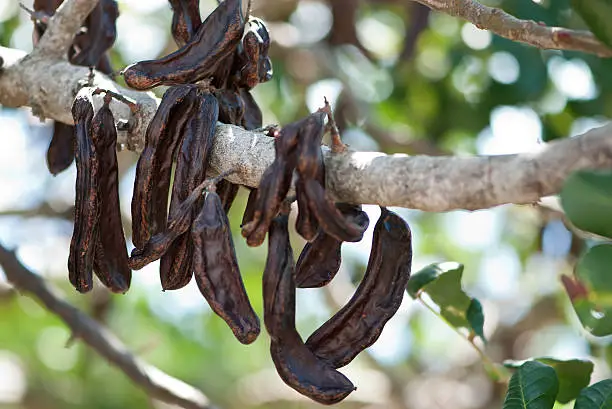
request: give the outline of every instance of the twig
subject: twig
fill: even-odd
[[[508,381],[506,374],[499,369],[499,365],[492,361],[490,357],[477,345],[475,343],[473,334],[466,335],[453,325],[443,316],[424,300],[420,292],[417,296],[418,301],[427,309],[448,325],[448,326],[462,338],[466,340],[478,354],[483,364],[493,372],[498,380],[504,382]]]
[[[521,42],[543,49],[572,50],[595,54],[602,57],[612,57],[612,49],[603,44],[590,31],[572,30],[560,27],[549,27],[530,20],[521,20],[497,8],[485,6],[474,0],[414,0],[434,10],[465,19],[481,29],[485,29],[510,40]]]
[[[120,370],[151,397],[169,403],[174,404],[186,409],[214,409],[202,392],[185,383],[166,374],[155,367],[149,365],[133,355],[115,336],[88,316],[59,297],[54,289],[39,276],[27,269],[16,257],[14,253],[0,245],[0,265],[3,269],[8,280],[20,291],[40,301],[46,309],[60,317],[71,330],[75,337],[80,338],[96,352]]]

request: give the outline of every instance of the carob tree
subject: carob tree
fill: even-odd
[[[115,93],[99,89],[93,93],[105,93],[103,108],[95,112],[90,94],[79,93],[73,105],[75,152],[77,168],[75,220],[68,264],[71,284],[81,293],[92,290],[94,273],[112,292],[125,293],[130,285],[132,271],[160,259],[160,279],[163,290],[181,289],[195,276],[197,286],[214,312],[226,322],[239,342],[251,344],[260,334],[260,321],[252,307],[241,277],[227,214],[240,188],[220,177],[210,178],[208,167],[217,121],[253,129],[262,128],[262,113],[250,92],[258,84],[271,80],[273,72],[268,52],[271,40],[264,21],[243,12],[242,0],[225,0],[202,22],[198,0],[169,0],[174,14],[170,28],[179,50],[158,59],[138,62],[122,70],[127,85],[141,91],[162,85],[169,86],[146,132],[146,143],[137,165],[131,209],[133,250],[129,259],[119,209],[115,122],[108,106]],[[322,139],[329,130],[334,150],[343,150],[328,101],[324,106],[307,117],[269,132],[275,139],[275,159],[263,176],[258,189],[251,189],[241,225],[242,233],[249,246],[260,246],[268,235],[269,248],[263,276],[264,324],[271,339],[270,354],[282,381],[300,393],[322,404],[338,403],[357,388],[338,370],[377,340],[386,323],[398,311],[411,271],[411,232],[405,221],[384,207],[374,229],[372,249],[365,276],[351,300],[304,341],[295,327],[295,288],[324,286],[332,280],[340,268],[342,242],[360,242],[370,222],[360,206],[334,202],[326,191]],[[102,0],[86,21],[86,34],[77,36],[70,58],[75,64],[108,66],[106,52],[115,39],[116,2]],[[293,201],[297,202],[296,232],[307,241],[295,265],[290,238],[288,217]],[[51,14],[61,2],[35,3],[36,12]],[[69,142],[59,154],[63,167],[72,153]],[[35,37],[44,29],[39,22],[35,27]],[[297,196],[287,197],[293,184]],[[171,186],[173,164],[176,168]]]

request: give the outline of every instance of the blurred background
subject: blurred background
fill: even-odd
[[[344,141],[354,149],[434,155],[508,154],[532,150],[544,141],[572,137],[603,123],[612,110],[612,61],[578,53],[539,50],[494,36],[469,24],[406,0],[331,0],[325,1],[253,0],[253,13],[267,21],[272,38],[273,79],[253,90],[267,123],[288,123],[320,107],[325,95],[334,106]],[[318,406],[283,384],[270,359],[265,330],[254,344],[245,347],[235,340],[227,325],[211,311],[194,283],[178,291],[161,292],[157,262],[135,273],[130,291],[125,295],[112,295],[99,285],[91,294],[78,295],[66,280],[74,198],[75,166],[53,178],[46,169],[45,155],[53,127],[32,116],[29,109],[0,109],[0,243],[16,250],[22,262],[60,288],[64,297],[114,331],[138,356],[202,390],[221,408],[313,408]],[[588,244],[569,232],[556,211],[535,206],[503,206],[484,211],[431,213],[392,208],[411,224],[414,240],[413,271],[433,262],[456,261],[465,264],[464,290],[482,302],[485,316],[486,352],[495,362],[539,356],[594,359],[593,381],[610,377],[610,339],[589,337],[580,326],[559,281],[560,274],[571,272],[576,258]],[[489,380],[478,355],[465,340],[424,307],[406,296],[398,314],[387,324],[378,342],[342,370],[359,388],[337,408],[443,409],[500,408],[506,387]],[[33,301],[12,291],[0,271],[0,409],[109,408],[163,408],[169,406],[150,399],[126,377],[79,342],[66,348],[70,335],[64,324]],[[133,62],[166,54],[177,48],[170,36],[171,10],[166,0],[119,0],[118,38],[111,56],[116,71]],[[343,245],[343,269],[326,289],[297,290],[297,326],[304,339],[349,299],[367,266],[372,229],[380,212],[376,206],[363,206],[370,216],[370,228],[362,242]],[[238,232],[247,193],[242,190],[230,213],[240,267],[253,306],[262,318],[261,278],[268,246],[248,248]],[[486,2],[521,18],[574,28],[583,27],[566,0],[502,0]],[[30,51],[32,22],[16,0],[0,0],[0,45]],[[137,154],[125,151],[120,153],[121,199],[126,235],[130,235],[130,205]],[[201,1],[201,11],[205,16],[217,5],[215,0]],[[297,256],[304,242],[294,233],[292,243]]]

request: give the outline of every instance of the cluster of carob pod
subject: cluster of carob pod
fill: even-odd
[[[262,115],[249,90],[273,76],[268,51],[270,39],[264,22],[243,12],[241,0],[224,0],[202,23],[197,0],[169,0],[173,9],[172,34],[180,49],[166,57],[134,64],[122,71],[127,85],[141,91],[162,85],[169,86],[147,131],[145,148],[138,161],[132,204],[132,238],[135,248],[128,258],[120,217],[117,174],[115,122],[108,105],[115,94],[98,89],[94,93],[106,93],[103,106],[95,115],[91,94],[79,94],[74,103],[77,170],[75,224],[68,264],[71,282],[80,293],[91,290],[93,272],[111,290],[122,294],[130,288],[131,272],[159,259],[162,288],[168,290],[183,288],[194,275],[199,288],[215,313],[225,320],[240,343],[249,344],[259,336],[260,322],[250,303],[239,271],[227,214],[240,187],[219,177],[206,179],[207,166],[215,134],[216,120],[254,130],[262,127]],[[402,218],[384,207],[374,229],[372,249],[365,274],[352,299],[304,342],[295,326],[295,288],[322,287],[331,281],[340,268],[342,242],[360,242],[369,224],[368,215],[357,206],[333,202],[325,190],[325,170],[321,146],[323,136],[331,130],[333,146],[342,146],[327,102],[323,108],[297,122],[269,131],[275,139],[275,160],[263,175],[258,188],[251,190],[243,218],[242,233],[249,246],[261,246],[267,233],[269,246],[263,278],[264,323],[271,340],[270,353],[280,377],[293,389],[318,402],[329,405],[341,401],[356,388],[339,370],[377,340],[384,326],[400,306],[410,274],[412,256],[410,228]],[[297,198],[296,230],[307,242],[295,264],[289,233],[289,212]],[[294,180],[296,197],[287,197]],[[170,188],[172,165],[176,163],[174,182]]]

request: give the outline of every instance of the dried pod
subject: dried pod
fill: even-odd
[[[307,339],[306,344],[315,355],[337,368],[347,365],[358,354],[377,340],[387,322],[396,312],[402,301],[411,270],[412,253],[411,244],[411,231],[403,219],[385,208],[381,208],[381,215],[374,229],[372,249],[364,277],[350,301]]]
[[[290,189],[297,158],[295,153],[298,141],[298,134],[302,125],[309,117],[285,126],[281,130],[279,136],[275,138],[275,160],[266,170],[262,176],[258,190],[255,207],[251,221],[242,226],[242,234],[249,246],[258,246],[262,244],[272,219],[277,215],[282,202]]]
[[[202,24],[199,7],[199,0],[169,0],[173,11],[173,16],[171,26],[172,35],[176,43],[180,48],[191,40],[201,25]]]
[[[182,85],[170,88],[165,92],[159,107],[147,129],[145,147],[138,160],[131,207],[132,217],[132,240],[136,248],[142,248],[150,236],[163,231],[166,226],[168,199],[173,158],[186,124],[190,121],[194,106],[198,99],[196,85]]]
[[[232,124],[239,125],[243,122],[243,118],[245,110],[245,104],[239,92],[226,89],[215,89],[214,94],[219,103],[219,121],[226,124]]]
[[[297,262],[295,279],[298,288],[314,288],[323,286],[327,284],[334,278],[338,271],[341,263],[341,247],[343,242],[336,239],[320,231],[312,242],[306,244],[303,249]],[[366,213],[362,211],[360,206],[353,206],[346,204],[339,204],[338,206],[344,216],[350,219],[352,223],[360,225],[362,229],[362,235],[366,231],[369,224],[369,219]]]
[[[55,121],[53,135],[47,151],[47,165],[51,174],[56,175],[69,167],[74,160],[75,150],[75,131],[74,126],[65,124]],[[35,13],[42,13],[47,16],[52,16],[57,8],[62,4],[63,0],[35,0],[33,6]],[[104,49],[97,57],[96,61],[90,65],[95,65],[98,70],[108,75],[113,71]],[[85,65],[91,61],[85,61],[85,64],[78,64],[79,61],[74,58],[77,53],[79,47],[90,47],[85,43],[83,35],[75,37],[75,42],[71,47],[68,53],[70,59],[73,64],[81,65]],[[36,45],[46,29],[46,23],[36,20],[33,34],[33,44]],[[96,29],[88,26],[92,20],[92,15],[99,11],[106,12],[108,11],[99,4],[96,8],[90,15],[85,23],[88,31],[93,31]],[[98,17],[104,17],[107,24],[113,23],[111,30],[114,30],[115,20],[106,18],[98,13]],[[109,49],[112,45],[112,41],[108,46]]]
[[[71,283],[78,291],[83,293],[91,290],[93,285],[92,280],[92,273],[96,244],[98,237],[98,222],[100,206],[100,200],[97,189],[99,182],[99,165],[94,144],[91,138],[91,125],[94,113],[93,106],[90,96],[86,95],[78,95],[73,104],[72,111],[76,129],[76,170],[77,168],[75,207],[74,229],[71,241],[68,263],[69,277]]]
[[[253,218],[257,202],[256,199],[257,199],[258,189],[251,189],[248,197],[247,202],[241,223],[241,227],[253,220]]]
[[[245,129],[250,130],[256,129],[262,127],[262,113],[258,105],[249,91],[245,89],[240,89],[239,91],[243,102],[245,106],[243,118],[242,125]]]
[[[239,190],[239,185],[234,184],[224,179],[217,184],[216,191],[221,199],[226,214],[228,213],[236,197]]]
[[[185,129],[178,154],[170,207],[169,223],[173,219],[175,210],[206,177],[206,169],[213,143],[218,115],[218,103],[215,96],[203,90],[199,98],[199,103]],[[188,284],[192,276],[192,264],[193,246],[189,234],[185,233],[177,238],[161,259],[160,276],[164,290],[172,290],[181,288]],[[198,213],[200,206],[195,205],[193,218]]]
[[[75,152],[75,130],[74,126],[69,125],[59,122],[55,122],[54,125],[53,135],[47,151],[47,167],[52,175],[56,175],[69,167],[73,163]]]
[[[104,55],[113,45],[115,41],[117,33],[116,28],[116,21],[119,15],[118,3],[114,0],[99,0],[99,2],[86,19],[85,24],[87,31],[76,36],[74,41],[75,49],[75,53],[69,56],[71,62],[76,65],[87,66],[96,66]]]
[[[251,16],[246,25],[243,37],[236,50],[236,57],[234,61],[233,73],[231,81],[236,87],[248,90],[253,88],[260,83],[267,82],[272,78],[273,72],[271,59],[268,54],[270,46],[270,36],[266,25],[261,19]]]
[[[143,61],[129,66],[123,72],[125,82],[129,87],[140,90],[146,90],[161,85],[174,85],[186,83],[192,83],[212,77],[221,68],[227,64],[226,59],[232,57],[236,47],[243,34],[245,24],[241,0],[225,0],[212,12],[202,24],[191,41],[172,54],[156,60]]]
[[[318,221],[314,215],[310,210],[308,204],[308,200],[304,192],[304,183],[302,179],[298,178],[295,183],[298,208],[298,214],[296,218],[296,225],[295,223],[296,230],[305,240],[310,241],[314,240],[319,229],[319,225]]]
[[[91,134],[98,160],[99,174],[98,194],[100,206],[98,233],[98,245],[95,252],[94,265],[94,271],[102,283],[113,292],[124,293],[129,289],[132,274],[128,264],[127,248],[121,220],[121,213],[119,199],[119,186],[116,147],[117,134],[113,115],[109,107],[110,95],[106,95],[104,104],[92,119]]]
[[[203,191],[205,187],[205,183],[203,183],[192,191],[186,200],[179,205],[174,214],[174,218],[165,229],[164,231],[156,234],[149,239],[143,247],[134,249],[129,260],[130,268],[137,270],[142,268],[146,265],[162,257],[177,237],[188,231],[192,223],[195,205],[199,202]]]
[[[191,235],[194,245],[194,270],[196,282],[200,291],[204,296],[215,313],[225,320],[238,340],[244,344],[250,344],[256,339],[260,331],[259,320],[250,303],[240,274],[229,224],[221,199],[215,192],[207,192],[204,204],[191,229]]]
[[[277,371],[285,383],[298,392],[322,404],[334,404],[346,398],[355,388],[349,379],[313,354],[305,345],[295,326],[295,300],[294,265],[288,230],[288,215],[282,214],[273,219],[270,226],[268,255],[263,277],[264,322],[271,339],[270,352]]]

